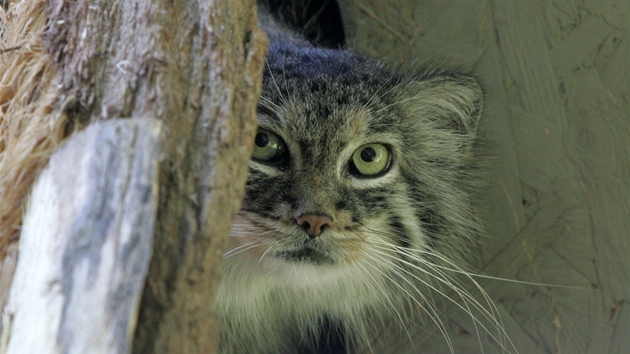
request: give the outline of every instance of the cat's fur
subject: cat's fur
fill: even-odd
[[[423,313],[428,319],[438,315],[430,304],[438,289],[446,288],[453,269],[460,263],[461,249],[466,247],[478,228],[470,197],[478,180],[474,154],[475,132],[482,105],[482,92],[475,79],[450,72],[430,71],[419,74],[388,68],[373,60],[349,51],[317,48],[273,22],[262,8],[261,21],[271,37],[258,112],[259,127],[276,133],[285,141],[289,156],[287,162],[276,166],[252,161],[242,208],[235,219],[215,308],[221,320],[220,353],[294,353],[297,349],[316,345],[322,325],[333,323],[345,333],[349,348],[371,347],[385,325],[400,324],[387,330],[404,330],[404,325]],[[374,178],[356,177],[348,168],[354,150],[367,143],[384,143],[391,151],[391,165],[387,173]],[[328,214],[334,225],[312,239],[295,220],[304,213]],[[287,258],[288,252],[301,255]]]

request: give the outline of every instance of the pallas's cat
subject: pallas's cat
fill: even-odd
[[[214,306],[221,320],[220,353],[294,353],[300,351],[318,351],[321,337],[340,335],[346,349],[370,348],[383,330],[402,331],[419,315],[439,323],[439,311],[431,304],[444,288],[453,287],[452,278],[461,261],[462,253],[478,228],[471,195],[479,181],[474,153],[476,127],[482,107],[482,91],[475,79],[452,72],[436,70],[419,73],[387,67],[369,58],[348,51],[318,48],[274,23],[262,8],[259,17],[270,38],[257,116],[259,125],[242,207],[235,220],[224,262],[223,277]]]

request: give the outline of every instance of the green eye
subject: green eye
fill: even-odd
[[[287,154],[286,146],[283,140],[277,134],[265,129],[259,128],[256,135],[252,158],[257,161],[270,164],[279,164],[285,161]]]
[[[351,171],[356,175],[366,177],[375,177],[385,172],[390,165],[390,153],[387,147],[381,144],[367,144],[362,146],[353,153],[351,164],[350,163]]]

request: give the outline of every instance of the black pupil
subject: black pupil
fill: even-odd
[[[376,157],[376,152],[373,148],[369,147],[367,147],[361,151],[361,159],[366,162],[372,162]]]
[[[257,133],[256,137],[255,138],[255,144],[259,147],[266,147],[269,143],[269,136],[265,133]]]

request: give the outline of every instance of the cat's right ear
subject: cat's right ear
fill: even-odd
[[[407,113],[417,117],[421,120],[437,127],[460,132],[461,134],[475,136],[483,105],[483,92],[478,82],[473,77],[453,74],[447,75],[438,75],[400,84],[395,91],[401,108]]]

